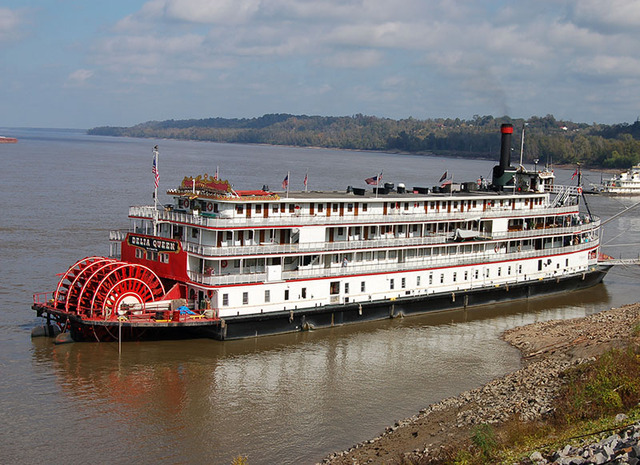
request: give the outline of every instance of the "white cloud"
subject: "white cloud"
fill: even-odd
[[[321,61],[323,66],[342,68],[369,68],[380,65],[383,63],[384,54],[377,50],[370,50],[337,51],[336,53],[324,57]]]
[[[578,24],[583,25],[600,31],[612,33],[618,32],[622,29],[631,30],[636,30],[640,25],[640,2],[633,0],[609,0],[605,2],[597,0],[580,0],[574,2],[570,19]]]
[[[14,41],[22,37],[25,32],[23,28],[25,24],[25,10],[14,10],[7,8],[0,8],[0,44],[7,42]]]
[[[94,76],[94,71],[86,69],[79,69],[69,74],[66,85],[68,87],[80,87],[85,86],[90,79]]]

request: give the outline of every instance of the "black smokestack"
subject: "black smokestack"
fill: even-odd
[[[513,131],[513,124],[502,124],[501,129],[501,144],[500,167],[503,171],[509,168],[511,164],[510,160],[511,150],[511,142]]]

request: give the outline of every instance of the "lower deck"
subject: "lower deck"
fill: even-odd
[[[149,339],[172,339],[190,337],[206,337],[222,340],[237,339],[324,328],[361,322],[470,307],[509,300],[527,299],[538,296],[586,288],[600,283],[612,265],[596,265],[583,272],[526,282],[491,286],[454,292],[444,292],[427,295],[410,295],[366,302],[346,302],[318,307],[311,307],[280,311],[267,314],[256,314],[223,318],[210,318],[203,312],[197,315],[172,315],[171,320],[158,317],[137,320],[133,318],[121,318],[117,320],[84,320],[56,309],[45,303],[34,303],[33,309],[47,319],[47,324],[57,323],[70,332],[75,341],[105,341]]]

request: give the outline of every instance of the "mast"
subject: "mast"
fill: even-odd
[[[524,143],[525,129],[526,123],[524,123],[522,127],[521,142],[520,156],[520,160],[519,165],[522,166],[523,160],[523,153]]]
[[[153,159],[152,172],[154,176],[154,195],[153,193],[154,201],[154,209],[153,228],[153,232],[154,236],[157,235],[158,209],[158,189],[159,181],[158,158],[159,153],[158,149],[158,145],[155,145],[153,149]]]

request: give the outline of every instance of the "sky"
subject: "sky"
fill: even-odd
[[[589,123],[633,123],[640,115],[640,0],[539,0],[531,1],[431,0],[0,0],[0,127],[88,128],[98,126],[128,126],[152,120],[203,118],[251,118],[273,113],[339,116],[362,114],[394,119],[461,118],[489,115],[522,118],[552,114],[558,119]]]

